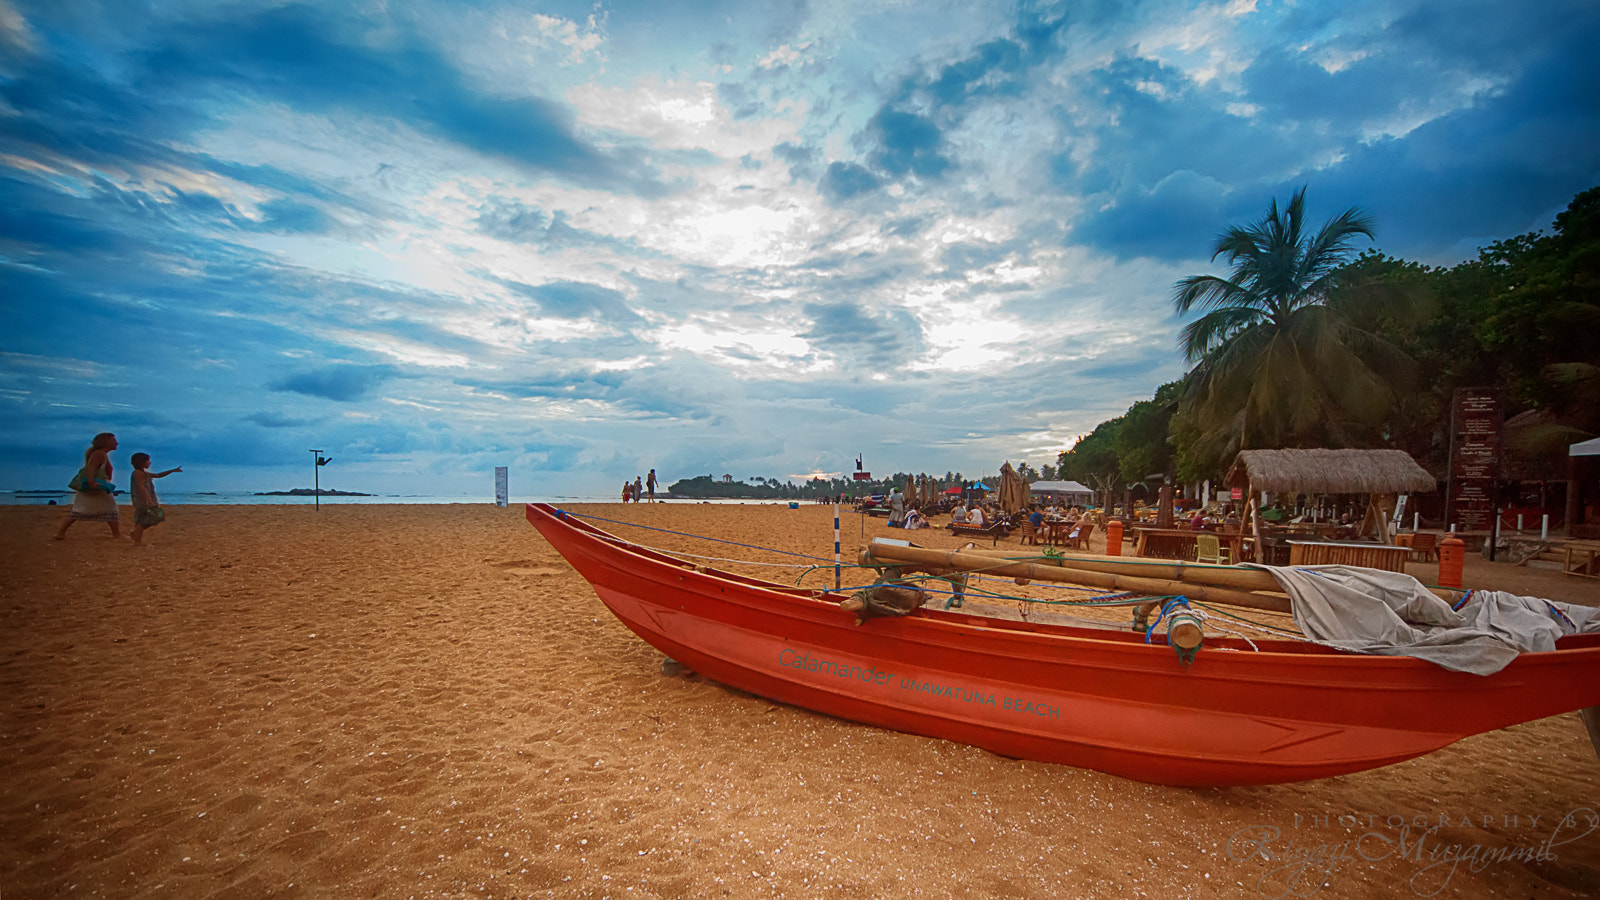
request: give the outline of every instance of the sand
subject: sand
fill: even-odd
[[[1600,831],[1572,811],[1600,807],[1600,766],[1575,713],[1471,738],[1415,761],[1355,775],[1277,787],[1194,790],[1154,787],[1090,771],[1007,759],[970,747],[838,721],[726,688],[694,675],[663,675],[662,657],[611,617],[592,592],[512,507],[324,505],[319,513],[306,506],[176,507],[140,548],[81,522],[62,543],[49,540],[61,511],[37,507],[0,508],[0,896],[345,897],[1106,897],[1451,896],[1571,897],[1600,895]],[[605,504],[580,511],[753,544],[831,556],[831,507]],[[1595,583],[1468,558],[1468,583],[1593,604],[1600,600]],[[846,554],[866,535],[901,534],[845,514]],[[1479,848],[1477,865],[1427,856],[1450,843]],[[1245,837],[1274,833],[1275,862],[1250,854]],[[692,546],[674,535],[617,528],[657,546]],[[752,559],[748,550],[695,542],[695,552]],[[922,531],[918,542],[956,547],[943,532]],[[831,571],[809,574],[803,584],[831,585]]]

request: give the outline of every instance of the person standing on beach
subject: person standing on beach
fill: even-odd
[[[641,502],[644,493],[642,480],[637,474],[633,484],[633,497],[635,503]]]
[[[649,502],[654,504],[657,484],[657,476],[654,468],[649,470],[646,482]]]
[[[59,527],[54,539],[63,540],[68,529],[78,520],[107,522],[113,538],[120,538],[120,522],[118,509],[111,482],[113,467],[108,453],[119,446],[113,433],[101,433],[94,437],[90,447],[85,452],[83,466],[69,484],[74,492],[73,504],[68,516]]]
[[[632,484],[625,480],[622,490],[622,502],[625,504],[629,502],[632,498]]]
[[[158,473],[152,473],[148,471],[151,460],[147,453],[135,453],[130,460],[135,471],[131,477],[131,492],[136,522],[131,537],[135,545],[141,544],[143,534],[146,529],[162,523],[165,518],[164,509],[160,506],[152,480],[183,471],[180,466]]]
[[[905,496],[899,492],[898,487],[892,487],[887,499],[887,504],[890,510],[888,527],[903,527],[905,516]]]

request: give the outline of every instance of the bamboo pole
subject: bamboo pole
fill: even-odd
[[[1283,588],[1269,572],[1263,570],[1230,566],[1218,566],[1166,560],[1132,561],[1115,561],[1106,557],[1066,554],[1059,557],[1035,558],[1026,561],[1084,571],[1104,572],[1161,579],[1191,584],[1233,588],[1247,591],[1284,593]],[[1015,559],[1018,554],[990,549],[970,548],[961,552],[1001,559]],[[1428,588],[1433,594],[1453,604],[1463,592],[1444,588]]]
[[[1119,574],[1254,591],[1284,592],[1272,574],[1262,570],[1194,564],[1182,561],[1154,560],[1135,562],[1114,560],[1106,557],[1068,554],[1022,560],[1016,559],[1019,554],[1007,551],[972,548],[960,552],[1086,571]]]
[[[1079,584],[1106,589],[1156,595],[1183,595],[1192,600],[1212,602],[1282,613],[1290,613],[1290,602],[1285,596],[1274,597],[1221,587],[1038,564],[1029,562],[1003,562],[992,557],[960,551],[944,551],[876,542],[860,549],[858,560],[862,566],[895,565],[910,565],[931,570],[935,575],[956,571],[975,571],[994,575]]]

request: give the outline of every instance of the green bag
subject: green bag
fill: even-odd
[[[165,521],[165,510],[160,506],[152,506],[137,512],[135,519],[135,524],[146,527],[157,525]]]

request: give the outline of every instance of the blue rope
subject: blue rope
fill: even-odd
[[[1180,605],[1185,609],[1189,609],[1189,602],[1185,596],[1179,595],[1165,602],[1156,618],[1150,624],[1145,633],[1145,642],[1150,644],[1157,626],[1168,614],[1171,610]]]
[[[1570,617],[1548,600],[1544,600],[1551,615],[1562,622],[1574,632],[1579,630]]]

